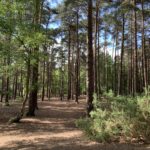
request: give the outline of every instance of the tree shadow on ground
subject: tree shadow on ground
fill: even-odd
[[[50,150],[48,149],[55,150],[82,150],[80,149],[87,150],[150,150],[150,148],[137,145],[138,146],[126,144],[108,144],[104,145],[96,142],[93,142],[87,139],[80,130],[76,128],[75,124],[75,120],[81,117],[85,117],[85,107],[86,105],[85,100],[81,100],[79,105],[72,101],[69,102],[65,101],[62,102],[58,100],[54,99],[50,101],[39,102],[40,109],[37,112],[37,116],[32,118],[26,118],[22,119],[21,123],[17,124],[7,125],[8,119],[19,111],[21,104],[15,104],[9,108],[0,106],[0,111],[3,115],[0,116],[0,150],[17,150],[21,149],[26,150]]]
[[[75,138],[66,138],[66,139],[59,137],[56,138],[54,137],[45,139],[41,138],[35,138],[34,140],[30,141],[31,140],[17,141],[8,143],[8,145],[0,148],[3,150],[17,150],[21,149],[26,150],[150,150],[150,148],[148,147],[137,146],[126,144],[97,144],[93,142],[90,142],[90,143],[85,140],[85,141],[81,143],[80,140],[81,139],[77,137]]]

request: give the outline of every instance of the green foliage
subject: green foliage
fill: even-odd
[[[96,96],[94,96],[94,100],[93,102],[95,110],[91,112],[91,118],[87,120],[88,119],[79,120],[78,126],[82,129],[86,131],[91,136],[95,139],[102,142],[117,141],[119,141],[121,137],[125,140],[129,141],[133,138],[137,138],[137,140],[141,138],[141,137],[146,140],[150,138],[150,126],[149,128],[150,120],[150,97],[145,96],[141,97],[138,97],[134,98],[121,96],[114,97],[113,95],[114,95],[112,91],[108,92],[110,93],[105,93],[103,99],[102,97],[99,101]],[[86,124],[91,123],[88,125]]]
[[[86,69],[81,66],[80,71],[80,79],[82,82],[80,84],[80,89],[81,93],[85,93],[86,91],[86,77],[85,79],[86,73]]]
[[[149,84],[147,88],[144,88],[144,92],[143,95],[150,96],[150,87]]]
[[[114,94],[112,90],[109,90],[108,94],[107,92],[104,92],[103,96],[104,94],[104,96],[113,98],[114,96]]]
[[[85,134],[86,132],[88,136],[91,136],[92,133],[91,130],[92,132],[91,127],[92,124],[91,119],[87,118],[85,119],[81,119],[80,117],[80,119],[76,121],[76,126],[79,127],[85,131]]]

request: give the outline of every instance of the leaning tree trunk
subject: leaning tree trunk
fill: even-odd
[[[24,116],[26,103],[28,99],[29,90],[30,76],[30,58],[28,58],[27,65],[27,71],[26,82],[25,86],[26,90],[26,93],[25,98],[22,104],[21,110],[20,111],[16,117],[10,119],[9,122],[10,123],[19,123],[23,116]]]

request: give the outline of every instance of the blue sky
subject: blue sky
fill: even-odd
[[[50,6],[51,8],[55,8],[64,1],[62,0],[47,0],[50,2]],[[61,24],[62,23],[58,20],[57,22],[54,22],[49,25],[49,28],[58,28]]]
[[[61,26],[61,21],[60,20],[56,20],[56,18],[52,18],[52,20],[55,20],[55,22],[51,22],[49,25],[49,28],[57,28]],[[62,0],[47,0],[50,2],[50,6],[51,8],[55,8],[64,1]],[[108,46],[107,45],[107,50],[110,55],[112,55],[112,48],[113,50],[112,44]],[[109,36],[108,35],[109,39],[109,43],[110,41],[111,43],[115,41],[111,41],[111,37]],[[59,44],[61,39],[59,37],[58,39],[57,37],[57,41]],[[104,41],[103,37],[102,39],[101,39],[103,43]]]
[[[50,4],[52,8],[56,7],[58,4],[62,3],[63,0],[49,0]]]

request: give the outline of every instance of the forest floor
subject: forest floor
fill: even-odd
[[[25,118],[21,120],[21,123],[17,124],[8,125],[7,123],[10,117],[13,117],[19,111],[21,104],[18,102],[14,102],[8,107],[4,106],[0,103],[0,150],[150,150],[150,147],[142,145],[133,145],[120,143],[116,144],[115,143],[107,144],[103,144],[92,141],[87,138],[82,131],[75,126],[75,121],[79,118],[85,116],[85,112],[86,104],[85,100],[80,100],[80,104],[76,104],[75,102],[71,101],[69,102],[65,101],[61,102],[60,100],[54,98],[50,101],[39,102],[39,109],[36,113],[36,117],[30,118]]]

